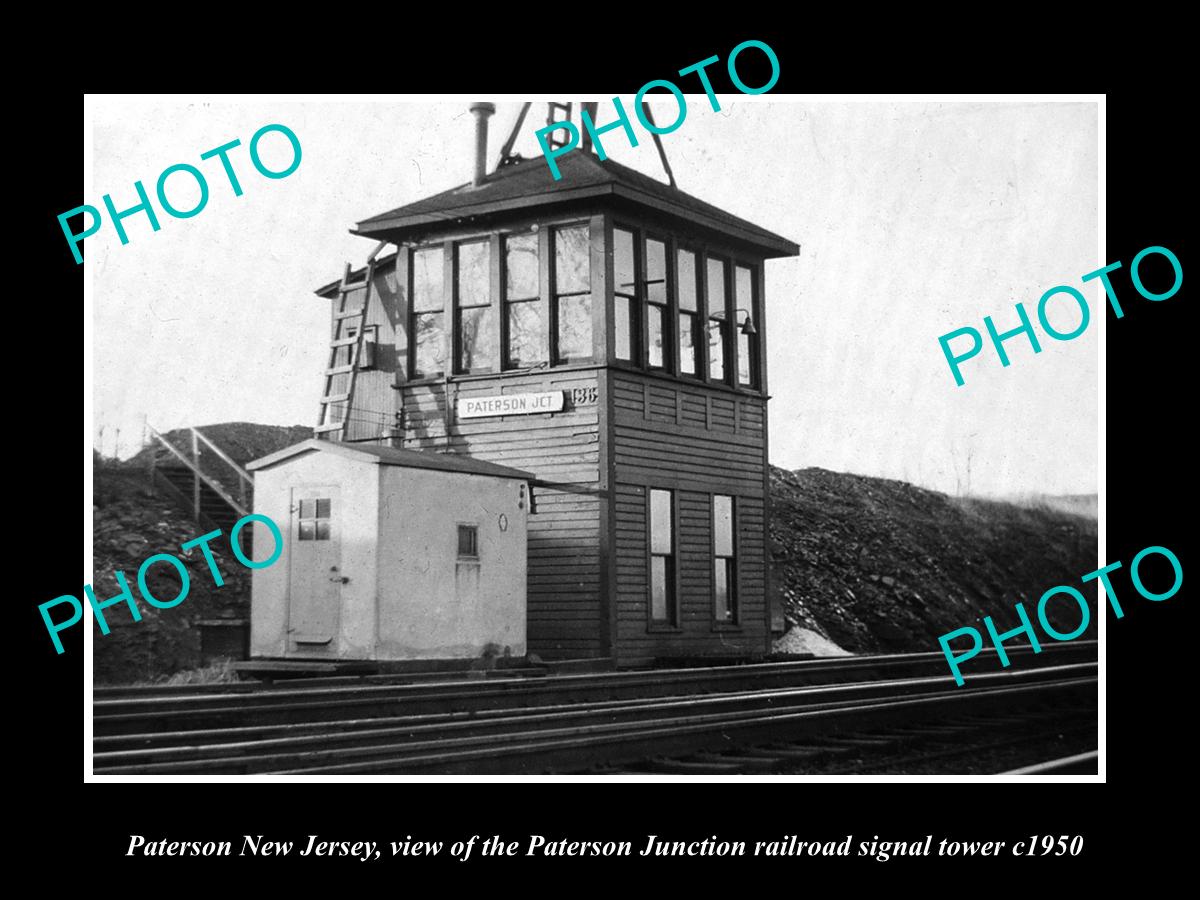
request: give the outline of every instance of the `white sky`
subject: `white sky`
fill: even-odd
[[[1109,261],[1097,258],[1097,109],[1092,103],[811,103],[724,96],[716,114],[702,95],[690,96],[687,120],[663,142],[680,188],[801,244],[800,257],[766,264],[771,462],[899,478],[952,493],[964,488],[969,456],[972,493],[1093,493],[1097,488],[1097,319],[1105,310],[1098,281],[1084,287],[1079,278]],[[103,452],[130,455],[141,440],[143,418],[160,430],[226,421],[309,425],[315,420],[328,339],[328,308],[311,291],[339,276],[346,261],[361,265],[374,242],[346,233],[352,223],[470,179],[474,129],[467,98],[451,102],[170,101],[91,98],[94,142],[92,206],[110,192],[118,211],[137,203],[132,183],[140,178],[151,196],[159,173],[176,162],[192,163],[207,175],[211,193],[207,208],[191,219],[173,219],[158,209],[161,231],[154,233],[142,213],[125,220],[131,243],[122,247],[110,222],[85,243],[94,285],[94,433]],[[1018,324],[1013,304],[1022,300],[1034,321],[1040,294],[1059,283],[1078,287],[1091,302],[1093,321],[1082,338],[1061,343],[1039,334],[1044,352],[1035,356],[1023,336],[1006,343],[1013,364],[1005,370],[990,349],[964,365],[965,387],[955,386],[936,338],[991,314],[1002,331]],[[290,126],[304,147],[302,165],[288,178],[270,181],[256,173],[248,157],[249,138],[263,124]],[[616,130],[604,136],[610,157],[665,181],[649,135],[633,150]],[[217,160],[200,161],[199,154],[235,138],[243,143],[230,154],[245,193],[235,199]],[[520,102],[500,102],[491,123],[490,165],[516,117]],[[546,106],[535,102],[516,149],[533,157]],[[275,133],[261,144],[266,164],[279,170],[291,159],[286,140]],[[168,195],[180,209],[193,206],[186,175],[173,175]],[[1079,313],[1063,298],[1050,320],[1062,331],[1072,331]],[[677,113],[672,101],[655,104],[657,122],[671,122]]]

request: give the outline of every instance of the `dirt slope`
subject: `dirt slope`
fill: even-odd
[[[972,624],[982,630],[981,617],[992,614],[1001,632],[1018,624],[1012,605],[1021,599],[1033,620],[1037,601],[1045,590],[1058,584],[1078,585],[1080,576],[1096,569],[1096,521],[1045,508],[1030,508],[994,501],[959,499],[897,481],[838,473],[812,468],[792,472],[771,467],[771,540],[773,585],[790,620],[824,635],[851,652],[938,650],[937,635]],[[1050,621],[1067,633],[1078,624],[1078,610],[1060,598],[1050,608]]]

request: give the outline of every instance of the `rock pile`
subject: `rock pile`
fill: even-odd
[[[1029,508],[987,500],[954,498],[902,482],[809,468],[793,472],[771,467],[771,531],[772,582],[790,622],[823,635],[845,649],[856,653],[938,650],[937,637],[956,628],[981,625],[982,616],[992,615],[1001,631],[1018,625],[1012,605],[1021,600],[1032,618],[1041,593],[1058,584],[1078,585],[1080,576],[1096,569],[1097,537],[1096,521],[1048,509]],[[1050,622],[1065,632],[1078,625],[1078,610],[1070,602],[1050,606]]]

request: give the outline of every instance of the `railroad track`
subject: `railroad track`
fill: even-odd
[[[526,773],[587,771],[602,763],[610,765],[711,752],[862,731],[865,726],[916,725],[961,716],[995,715],[1011,709],[1096,702],[1095,644],[1072,643],[1038,655],[1014,649],[1012,667],[970,675],[965,686],[956,688],[939,653],[724,667],[463,683],[393,684],[361,679],[348,683],[211,691],[99,691],[93,708],[95,774],[248,773],[331,774],[383,773]],[[712,771],[728,771],[728,763],[713,762]]]

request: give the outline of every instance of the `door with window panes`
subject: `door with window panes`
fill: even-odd
[[[319,649],[331,643],[337,628],[340,609],[341,587],[348,579],[341,570],[340,541],[338,518],[341,514],[339,492],[336,486],[319,486],[292,489],[290,536],[289,607],[288,637],[301,649]]]

